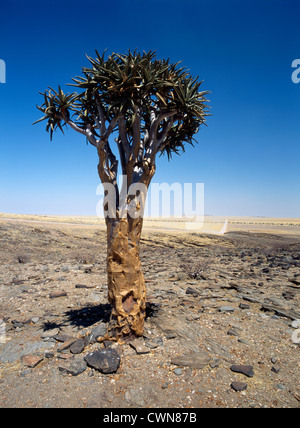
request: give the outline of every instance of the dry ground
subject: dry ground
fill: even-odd
[[[121,357],[121,365],[116,374],[105,375],[88,367],[79,376],[66,375],[62,368],[83,358],[89,351],[104,346],[98,343],[86,346],[82,353],[73,355],[69,349],[61,350],[61,343],[51,336],[51,332],[77,337],[82,337],[109,317],[105,268],[106,245],[104,225],[95,218],[71,218],[25,217],[1,214],[0,219],[0,318],[2,329],[0,348],[0,407],[101,407],[105,408],[136,407],[163,407],[180,408],[213,407],[299,407],[300,394],[299,383],[299,345],[291,340],[296,331],[291,325],[300,315],[300,220],[270,219],[230,219],[227,235],[188,233],[179,230],[178,224],[172,225],[173,231],[158,231],[162,224],[158,222],[146,222],[141,245],[141,257],[148,288],[148,311],[145,334],[141,341],[145,353],[139,355],[129,344],[115,346]],[[230,369],[233,364],[253,366],[254,377],[247,377]],[[38,355],[41,361],[36,367],[30,368],[22,362],[22,354]],[[231,385],[235,380],[247,384],[247,390],[240,392],[233,391]],[[222,227],[223,218],[209,218],[214,228]],[[204,362],[202,368],[193,368],[189,356]],[[175,365],[176,357],[184,355],[182,363]]]

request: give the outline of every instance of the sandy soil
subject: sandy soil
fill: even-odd
[[[65,370],[75,362],[82,363],[86,354],[105,345],[97,343],[87,344],[79,354],[73,354],[65,343],[57,340],[58,334],[74,338],[85,337],[109,317],[105,265],[106,250],[104,224],[97,218],[65,218],[0,214],[0,364],[0,407],[65,407],[140,408],[257,407],[300,407],[300,370],[297,320],[300,316],[300,219],[229,219],[226,235],[213,234],[220,231],[226,218],[207,218],[206,226],[210,233],[182,230],[180,222],[172,222],[172,230],[161,230],[162,222],[157,220],[146,220],[141,246],[141,256],[148,289],[148,311],[144,337],[136,344],[113,345],[121,357],[121,365],[116,373],[104,375],[88,366],[82,373],[75,376]],[[250,376],[232,371],[232,365],[251,365],[253,372]],[[246,389],[240,392],[234,391],[232,383],[237,381],[243,383]],[[29,367],[32,361],[37,362],[36,367]]]

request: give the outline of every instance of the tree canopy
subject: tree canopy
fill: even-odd
[[[55,90],[49,87],[43,94],[44,102],[38,109],[45,115],[35,123],[46,120],[46,128],[52,140],[53,132],[58,129],[62,131],[66,125],[86,136],[88,142],[97,147],[100,159],[102,154],[103,173],[101,178],[104,182],[116,179],[118,163],[109,143],[109,136],[116,130],[119,136],[115,140],[118,147],[123,174],[126,174],[139,181],[143,175],[155,162],[156,153],[167,154],[169,159],[174,152],[178,154],[185,149],[185,143],[193,144],[195,135],[201,125],[205,123],[208,110],[206,95],[209,91],[200,91],[201,81],[193,76],[179,63],[172,64],[169,59],[158,60],[154,51],[140,53],[136,51],[123,54],[112,53],[106,60],[106,52],[101,55],[96,50],[96,58],[87,57],[91,67],[82,67],[82,76],[75,76],[71,85],[77,88],[78,92],[64,93],[60,86]]]

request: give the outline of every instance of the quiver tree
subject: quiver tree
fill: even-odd
[[[143,219],[143,208],[147,189],[155,172],[156,166],[155,162],[157,154],[167,154],[169,159],[172,154],[184,151],[186,143],[192,144],[200,125],[204,123],[207,115],[206,97],[207,91],[199,91],[201,83],[177,63],[173,64],[168,60],[157,60],[155,52],[142,53],[112,54],[106,59],[96,51],[96,59],[87,57],[91,65],[82,69],[83,76],[74,78],[72,86],[78,88],[78,92],[64,93],[59,86],[57,91],[50,88],[43,93],[44,103],[37,108],[45,115],[36,122],[47,120],[46,130],[50,133],[51,140],[54,131],[58,129],[62,131],[67,126],[84,135],[89,143],[96,148],[99,156],[98,172],[107,194],[113,189],[114,197],[105,198],[104,211],[107,228],[107,249],[108,299],[112,306],[112,311],[107,333],[107,337],[117,339],[132,335],[139,336],[143,334],[146,303],[145,284],[139,256],[139,248]],[[119,162],[124,177],[122,193],[118,187]],[[113,151],[112,144],[118,148],[118,157]]]

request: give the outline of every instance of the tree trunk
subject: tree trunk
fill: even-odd
[[[115,219],[106,218],[107,230],[107,261],[108,283],[108,299],[112,307],[112,312],[107,334],[107,338],[116,339],[134,336],[142,336],[144,329],[144,324],[146,304],[146,296],[145,283],[139,255],[139,245],[143,220],[142,218],[133,219],[128,214],[127,218]]]

